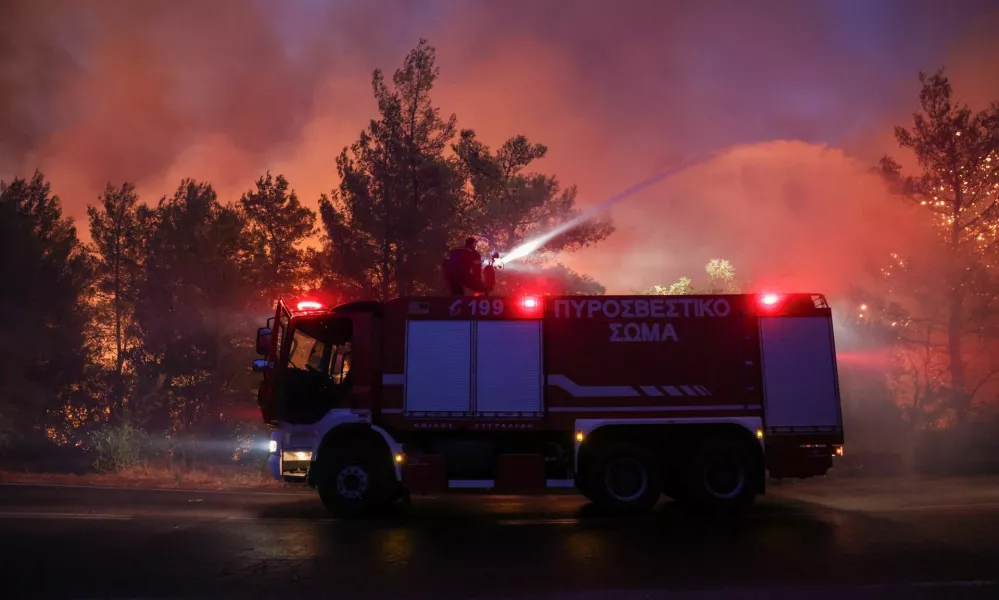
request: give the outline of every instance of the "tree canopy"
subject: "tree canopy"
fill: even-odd
[[[445,115],[432,98],[440,74],[434,48],[422,39],[389,79],[378,69],[371,78],[377,115],[335,161],[340,183],[318,201],[318,214],[303,204],[284,175],[265,172],[239,198],[221,199],[210,182],[183,178],[174,192],[151,204],[144,204],[132,182],[110,184],[87,210],[91,242],[84,247],[42,175],[0,183],[0,225],[3,235],[6,277],[21,284],[4,288],[0,300],[14,321],[3,333],[6,348],[24,348],[1,363],[0,435],[31,425],[55,441],[79,443],[88,428],[137,427],[160,432],[188,459],[192,436],[232,430],[240,416],[258,421],[249,369],[254,328],[266,318],[276,297],[315,294],[336,301],[443,292],[440,265],[447,250],[468,235],[480,237],[491,247],[507,250],[577,216],[576,188],[533,170],[548,149],[516,134],[494,151],[478,140],[470,128],[458,132],[456,115]],[[499,292],[546,294],[603,294],[604,288],[591,277],[573,271],[557,261],[558,256],[604,240],[614,229],[607,220],[593,220],[566,232],[500,278]]]
[[[520,135],[509,138],[495,153],[477,139],[473,129],[463,129],[456,141],[457,116],[441,117],[440,109],[432,103],[431,93],[439,76],[435,50],[423,39],[394,74],[390,87],[379,69],[374,72],[372,86],[379,113],[354,144],[342,151],[336,163],[341,182],[338,188],[320,200],[323,248],[312,260],[318,278],[339,297],[386,299],[395,295],[440,293],[444,288],[439,266],[448,248],[469,235],[485,241],[487,251],[506,251],[579,215],[574,185],[564,189],[555,177],[527,170],[546,155],[547,148]],[[519,281],[499,284],[514,289],[528,284],[539,289],[538,273],[547,273],[546,289],[601,290],[599,285],[552,262],[560,253],[573,251],[602,241],[614,231],[608,219],[593,219],[549,241],[534,258],[534,275],[503,273]]]
[[[543,144],[531,144],[523,134],[510,138],[494,153],[476,138],[474,131],[464,129],[454,149],[467,182],[463,225],[472,234],[484,240],[489,250],[510,251],[531,238],[538,237],[579,216],[576,204],[577,188],[573,186],[563,190],[556,177],[526,171],[534,162],[544,158],[548,150]],[[540,250],[542,255],[573,251],[604,241],[614,230],[606,216],[589,220],[548,241]]]
[[[734,266],[726,259],[711,259],[704,268],[707,275],[707,287],[703,288],[696,287],[691,278],[684,276],[667,286],[659,285],[654,285],[643,293],[650,295],[683,295],[706,294],[732,294],[739,293],[740,286],[736,278]]]
[[[318,211],[311,210],[283,174],[263,173],[237,197],[220,198],[211,182],[184,178],[173,192],[147,205],[130,182],[110,183],[87,212],[91,243],[84,245],[42,173],[0,183],[0,232],[6,280],[18,282],[0,290],[0,304],[10,318],[1,338],[8,351],[0,365],[0,441],[31,431],[65,443],[89,426],[126,423],[157,431],[187,452],[192,436],[234,431],[239,420],[259,421],[250,371],[254,330],[270,315],[275,297],[314,293],[334,302],[444,293],[440,264],[448,249],[470,235],[483,241],[482,251],[506,253],[580,217],[577,188],[544,171],[549,147],[515,131],[491,146],[434,101],[441,74],[434,48],[421,39],[390,77],[376,69],[371,78],[375,115],[336,159],[333,190],[318,199]],[[864,325],[869,344],[889,346],[892,362],[878,394],[891,395],[914,427],[961,424],[975,417],[977,404],[999,380],[999,277],[999,104],[976,112],[958,102],[943,71],[921,77],[920,105],[909,126],[894,129],[901,150],[912,151],[919,169],[909,174],[894,159],[885,156],[878,168],[898,198],[929,214],[938,240],[906,255],[892,254],[883,267],[883,289],[860,290],[854,325]],[[567,267],[566,255],[606,240],[615,230],[607,217],[582,221],[499,273],[497,294],[604,294],[596,279]],[[673,295],[737,293],[746,286],[729,260],[710,259],[703,271],[640,293]]]
[[[15,178],[10,183],[0,181],[0,255],[4,256],[2,277],[7,284],[0,289],[0,305],[7,323],[0,330],[0,341],[7,350],[0,364],[0,440],[37,434],[79,393],[85,364],[84,345],[87,317],[82,300],[91,280],[92,268],[72,221],[63,216],[61,202],[42,173],[36,171],[30,179]]]
[[[350,148],[344,148],[336,162],[341,184],[331,194],[320,199],[325,251],[317,264],[328,272],[321,273],[327,285],[344,287],[351,296],[386,298],[395,295],[426,293],[441,288],[438,266],[459,226],[461,181],[453,159],[444,155],[455,133],[456,117],[442,118],[430,95],[439,74],[434,48],[422,39],[387,84],[380,69],[373,73],[372,86],[379,113]]]
[[[977,113],[955,100],[950,82],[942,70],[930,75],[921,72],[920,110],[914,113],[912,128],[897,126],[894,133],[901,148],[913,151],[921,172],[906,176],[898,162],[887,156],[881,160],[881,170],[896,193],[932,214],[940,245],[934,249],[923,248],[920,256],[893,256],[883,270],[888,290],[870,313],[895,326],[898,340],[908,348],[906,361],[912,364],[909,386],[915,396],[935,397],[936,413],[963,422],[968,418],[976,393],[999,372],[987,361],[999,341],[999,324],[996,301],[999,296],[999,281],[995,274],[999,233],[999,103]]]
[[[302,285],[307,266],[304,242],[313,234],[316,218],[314,211],[302,205],[294,190],[289,190],[289,183],[282,174],[274,178],[269,171],[257,180],[255,189],[244,194],[238,203],[247,218],[247,229],[257,277],[264,284],[260,291],[267,303],[275,302],[278,296],[290,294]]]

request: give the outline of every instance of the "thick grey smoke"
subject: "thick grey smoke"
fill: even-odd
[[[193,146],[218,138],[252,163],[270,160],[296,141],[311,115],[316,81],[329,67],[332,56],[321,37],[309,38],[299,55],[291,57],[271,14],[258,3],[226,1],[180,3],[156,1],[128,2],[112,0],[100,2],[10,2],[4,7],[3,34],[13,51],[4,53],[1,84],[12,121],[4,126],[4,160],[23,171],[39,166],[52,170],[54,178],[66,171],[75,183],[92,189],[107,180],[131,179],[143,182],[162,173]],[[216,176],[226,178],[230,165],[222,163]],[[236,164],[237,171],[251,166]]]

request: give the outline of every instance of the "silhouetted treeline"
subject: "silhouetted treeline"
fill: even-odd
[[[3,234],[4,280],[0,301],[8,320],[0,353],[0,434],[6,442],[36,437],[67,444],[84,441],[91,430],[109,425],[139,426],[163,442],[163,449],[191,459],[193,439],[230,439],[259,422],[255,401],[255,379],[250,372],[252,334],[271,312],[275,298],[308,293],[332,302],[410,294],[437,294],[443,290],[439,265],[448,248],[470,234],[479,237],[489,249],[506,250],[575,216],[575,187],[563,188],[555,178],[533,172],[534,162],[546,156],[546,148],[517,135],[493,151],[468,130],[458,131],[456,116],[443,117],[430,96],[438,74],[434,49],[422,40],[390,80],[377,70],[372,81],[379,114],[341,154],[330,177],[340,185],[319,199],[319,215],[303,205],[284,176],[265,173],[239,198],[219,198],[210,182],[184,179],[174,191],[157,200],[139,198],[133,183],[109,184],[97,202],[88,208],[90,244],[83,243],[42,173],[0,184],[0,226]],[[501,283],[507,290],[536,285],[542,275],[548,293],[604,293],[597,282],[550,261],[556,254],[603,241],[613,230],[608,221],[593,220],[551,241],[535,255],[554,266],[506,274]]]

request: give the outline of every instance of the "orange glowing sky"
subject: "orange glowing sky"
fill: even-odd
[[[915,219],[867,171],[885,151],[907,161],[894,144],[891,125],[908,124],[918,98],[917,72],[946,66],[959,97],[980,109],[999,97],[998,9],[985,0],[694,2],[624,1],[532,2],[527,0],[427,1],[226,0],[210,3],[55,0],[47,3],[0,1],[0,115],[0,178],[45,170],[70,215],[80,219],[108,181],[134,180],[147,203],[173,191],[182,176],[212,180],[224,200],[234,200],[266,169],[285,174],[308,204],[337,184],[334,159],[375,114],[369,75],[375,67],[392,72],[421,35],[437,47],[441,74],[435,102],[493,146],[520,132],[549,147],[549,156],[537,167],[579,187],[582,205],[595,204],[655,172],[705,153],[721,153],[714,159],[612,208],[618,232],[601,246],[564,259],[568,265],[592,274],[612,292],[626,292],[700,273],[709,258],[728,257],[742,273],[768,285],[841,291],[870,260],[917,239]]]

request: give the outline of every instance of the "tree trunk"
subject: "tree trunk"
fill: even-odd
[[[390,291],[390,263],[389,259],[390,253],[390,245],[387,236],[383,241],[382,247],[381,268],[381,280],[380,284],[381,290],[381,300],[384,301],[388,300]]]
[[[962,425],[966,422],[969,404],[966,392],[966,371],[962,353],[962,336],[963,298],[959,289],[952,292],[949,304],[948,329],[949,368],[951,383],[952,405],[955,411],[958,425]]]
[[[381,254],[379,262],[381,279],[380,284],[380,300],[385,301],[389,300],[390,286],[391,260],[391,246],[394,236],[394,232],[392,218],[392,207],[390,203],[390,198],[387,194],[383,196],[384,222],[384,232],[381,240]]]
[[[412,190],[412,207],[413,214],[419,214],[421,203],[421,195],[419,171],[419,157],[416,145],[416,117],[419,104],[419,88],[417,88],[413,102],[413,106],[410,118],[409,145],[409,161]],[[400,251],[397,257],[397,267],[396,271],[399,295],[410,295],[413,288],[412,277],[405,265],[406,257]],[[410,247],[411,251],[416,249]]]
[[[115,377],[113,385],[112,413],[118,413],[111,415],[124,420],[123,366],[124,360],[123,351],[122,318],[123,307],[121,298],[122,252],[122,239],[121,224],[122,218],[120,211],[116,216],[116,233],[114,245],[113,265],[114,273],[114,297],[113,301],[114,307],[116,357],[116,364]]]
[[[952,283],[948,309],[948,334],[949,368],[951,379],[951,394],[952,406],[956,414],[957,426],[962,425],[966,422],[969,402],[965,392],[966,386],[966,371],[962,353],[963,313],[964,290],[962,289],[963,277],[959,274]],[[955,190],[950,239],[952,258],[960,258],[961,223],[961,210],[963,206],[963,195],[962,184],[956,160],[952,159],[952,184]]]

